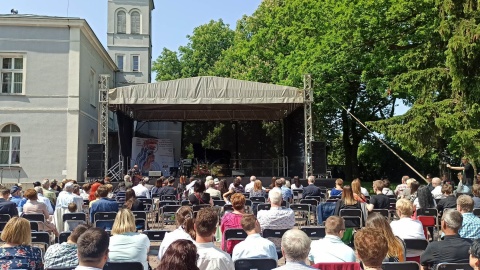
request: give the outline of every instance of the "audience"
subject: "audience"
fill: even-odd
[[[460,195],[457,200],[456,210],[462,214],[463,219],[461,228],[459,231],[459,236],[463,238],[472,239],[476,239],[480,238],[480,218],[479,218],[473,214],[473,210],[474,204],[473,199],[468,195]]]
[[[207,187],[205,193],[211,194],[210,195],[211,198],[215,198],[220,199],[221,197],[222,196],[220,191],[215,188],[215,185],[214,180],[210,180],[206,183]]]
[[[348,246],[342,242],[342,238],[345,231],[345,220],[341,217],[335,216],[331,216],[327,218],[325,225],[325,229],[326,235],[323,239],[312,241],[310,249],[309,257],[309,261],[313,264],[322,263],[345,262],[355,262],[356,260],[355,254],[351,247]]]
[[[421,208],[425,209],[430,208],[436,208],[436,204],[431,192],[430,191],[428,187],[429,186],[423,186],[418,189],[417,193],[417,197],[413,202],[416,209],[421,209]]]
[[[162,260],[162,257],[166,251],[170,244],[177,240],[181,239],[188,240],[193,242],[195,238],[194,223],[193,214],[192,209],[188,206],[181,206],[175,214],[175,219],[177,227],[175,230],[166,233],[162,242],[159,249],[158,258]]]
[[[373,182],[373,189],[376,195],[371,196],[369,204],[367,206],[368,211],[372,211],[374,209],[389,209],[390,204],[390,200],[388,196],[382,192],[384,185],[384,181],[380,180],[377,180]]]
[[[123,207],[128,209],[132,211],[145,211],[145,207],[142,201],[141,201],[137,199],[134,191],[132,188],[128,188],[125,194],[125,202],[123,206]]]
[[[452,208],[456,208],[457,206],[456,198],[453,194],[453,187],[449,184],[444,184],[442,187],[442,193],[444,197],[440,199],[437,205],[437,209],[438,209],[440,213],[445,209]]]
[[[406,247],[402,239],[394,235],[390,226],[386,218],[382,215],[378,213],[370,213],[367,219],[366,224],[366,228],[371,229],[375,228],[379,230],[379,231],[385,238],[387,242],[388,246],[388,251],[386,256],[385,261],[392,262],[404,262],[406,259]],[[357,239],[354,240],[357,241]]]
[[[83,200],[88,200],[91,186],[93,184],[89,183],[86,183],[82,185],[82,189],[80,191],[80,196],[81,196]]]
[[[256,177],[252,175],[250,178],[250,183],[248,183],[245,187],[245,193],[249,193],[253,190],[256,179]]]
[[[363,269],[376,270],[382,270],[382,263],[385,257],[387,256],[389,249],[387,240],[384,235],[379,229],[375,228],[364,228],[355,233],[355,240],[354,244],[356,253],[358,258],[363,264]]]
[[[31,246],[31,235],[30,222],[24,218],[18,217],[12,217],[7,223],[0,236],[1,240],[5,242],[0,248],[0,263],[3,269],[30,269],[39,270],[44,269],[43,266],[41,250],[39,248]]]
[[[286,184],[286,182],[284,178],[281,178],[276,181],[278,187],[280,187],[282,195],[282,199],[287,202],[290,203],[292,202],[293,198],[293,193],[291,189],[285,186]]]
[[[63,221],[63,214],[67,212],[68,210],[68,205],[73,202],[75,202],[74,199],[73,192],[74,184],[71,182],[69,182],[64,185],[64,191],[60,192],[56,201],[56,205],[53,218],[54,218],[54,222],[58,231],[60,232],[68,230],[66,226]]]
[[[49,232],[53,232],[57,237],[59,234],[54,224],[50,222],[49,218],[50,218],[47,207],[44,203],[38,201],[37,192],[33,189],[27,189],[25,193],[25,197],[29,200],[23,205],[23,214],[43,214],[44,218],[44,222],[38,222],[39,230]]]
[[[241,228],[241,221],[242,217],[245,213],[245,204],[246,200],[244,195],[240,193],[236,193],[231,196],[231,203],[234,211],[225,213],[221,221],[221,225],[222,241],[221,246],[222,250],[226,250],[230,254],[232,253],[234,246],[241,241],[236,240],[232,240],[227,242],[225,240],[225,231],[228,229],[234,229]]]
[[[390,181],[388,179],[384,179],[383,181],[382,179],[383,185],[382,193],[385,195],[389,196],[393,196],[394,194],[394,193],[390,188]]]
[[[224,194],[229,192],[227,184],[227,180],[225,179],[221,179],[219,182],[218,187],[218,189],[221,193],[222,197],[222,199]]]
[[[118,210],[118,205],[116,201],[115,200],[111,200],[107,198],[108,192],[107,188],[105,186],[102,186],[98,187],[97,193],[100,198],[92,204],[91,208],[90,209],[90,222],[94,224],[94,219],[95,213],[100,212],[117,212]],[[105,229],[111,229],[112,223],[108,221],[100,221],[102,222],[97,222],[96,227],[101,227]]]
[[[340,210],[345,209],[361,209],[364,214],[365,218],[366,214],[362,207],[362,204],[358,201],[354,199],[354,195],[351,188],[348,185],[343,187],[342,198],[336,202],[334,215],[339,216],[340,216]],[[357,220],[350,220],[350,219],[345,221],[345,223],[346,227],[351,228],[356,227],[360,227],[360,222]]]
[[[22,187],[15,185],[13,186],[12,186],[10,190],[10,194],[11,196],[10,201],[16,204],[17,208],[19,213],[21,213],[23,209],[23,205],[25,204],[27,200],[21,196]]]
[[[310,251],[311,241],[307,235],[303,231],[296,229],[291,229],[286,232],[282,237],[281,242],[281,248],[282,254],[286,262],[284,266],[278,267],[274,270],[289,270],[296,269],[294,270],[312,269],[312,267],[307,266],[305,262],[308,256]]]
[[[155,181],[155,184],[151,191],[152,196],[154,194],[160,194],[160,193],[164,179],[163,181],[163,177],[161,177]]]
[[[434,177],[431,182],[433,189],[431,192],[434,199],[442,199],[443,197],[442,186],[442,182],[440,178],[436,177]]]
[[[160,263],[156,270],[199,270],[196,264],[197,252],[197,248],[194,243],[188,240],[180,239],[175,241],[169,246],[160,262]]]
[[[356,201],[360,203],[364,203],[366,202],[366,198],[364,194],[362,193],[361,188],[361,183],[359,179],[358,178],[354,180],[353,180],[351,184],[351,189],[353,193],[353,196]]]
[[[241,223],[242,229],[248,234],[247,238],[236,245],[233,249],[232,256],[232,260],[235,261],[239,259],[264,258],[269,258],[273,259],[277,261],[278,257],[276,249],[275,244],[267,239],[263,238],[260,234],[261,230],[260,224],[254,214],[247,214],[242,216]]]
[[[301,185],[300,180],[298,176],[294,176],[292,180],[293,180],[293,185],[292,183],[291,188],[292,190],[297,189],[303,189],[303,185]]]
[[[145,177],[135,186],[131,188],[134,190],[136,197],[138,197],[151,198],[151,194],[149,190],[145,186],[145,185],[148,181],[148,177]]]
[[[89,200],[92,201],[96,199],[96,197],[95,195],[97,190],[102,184],[101,182],[104,180],[99,180],[98,178],[92,185],[90,189],[90,191]],[[127,178],[125,175],[124,180],[125,178],[125,183],[127,183]],[[128,179],[130,179],[130,176],[128,176]]]
[[[44,268],[63,268],[74,267],[78,265],[77,248],[77,241],[79,237],[86,231],[92,227],[86,224],[79,224],[73,231],[68,238],[67,241],[60,244],[56,244],[49,246],[45,253],[44,258]]]
[[[411,178],[407,180],[407,187],[404,191],[402,196],[407,199],[411,201],[413,203],[414,201],[417,197],[417,191],[420,185],[415,179]]]
[[[458,211],[449,209],[449,210],[444,211],[441,222],[441,229],[445,235],[444,236],[444,240],[430,242],[424,252],[422,253],[420,261],[421,265],[425,268],[429,268],[434,269],[435,266],[440,263],[468,263],[469,259],[469,255],[468,252],[472,242],[471,239],[461,238],[458,233],[462,225],[463,219],[462,214]]]
[[[401,184],[397,185],[394,192],[397,197],[398,198],[402,198],[404,190],[408,187],[407,186],[406,182],[409,178],[409,176],[403,176],[401,180]]]
[[[341,178],[337,178],[335,182],[335,187],[331,189],[330,196],[340,196],[342,195],[343,187],[343,180]]]
[[[303,188],[302,199],[304,199],[308,196],[321,196],[321,192],[320,188],[314,185],[315,181],[315,177],[314,176],[310,176],[307,178],[308,186],[307,186]]]
[[[218,213],[212,208],[202,208],[197,214],[194,225],[196,236],[195,240],[197,248],[198,259],[197,264],[200,270],[210,270],[215,269],[230,270],[234,270],[234,265],[230,255],[217,248],[213,242],[213,237],[216,231],[218,223]]]
[[[204,183],[202,181],[198,180],[194,183],[193,189],[194,187],[194,193],[190,194],[188,197],[189,200],[192,205],[196,205],[209,204],[213,207],[213,200],[210,195],[210,194],[205,192],[206,188]]]
[[[250,192],[250,197],[264,197],[266,196],[266,192],[262,185],[262,182],[259,180],[255,180],[254,185],[251,191]]]
[[[6,214],[10,215],[10,217],[18,216],[18,210],[17,205],[13,202],[9,201],[10,191],[10,190],[1,187],[0,192],[0,214]]]
[[[162,188],[160,191],[160,197],[165,195],[176,196],[177,194],[177,190],[174,188],[175,178],[171,177],[172,178],[167,179],[167,185],[163,187]]]
[[[257,216],[258,222],[260,223],[262,231],[265,229],[292,229],[295,224],[295,215],[292,209],[288,208],[281,207],[282,201],[282,196],[280,191],[276,190],[271,190],[269,193],[269,200],[272,207],[268,210],[262,210],[258,211]],[[276,239],[272,238],[271,241],[274,242],[277,247],[280,247],[280,239]]]
[[[43,203],[46,205],[49,215],[53,215],[54,214],[54,210],[53,209],[52,204],[49,199],[43,196],[43,190],[41,186],[38,186],[33,189],[37,192],[37,199],[38,201]]]
[[[474,208],[480,208],[480,185],[478,184],[474,184],[472,187],[472,191],[474,204]]]
[[[78,238],[77,245],[77,251],[79,266],[76,267],[75,270],[102,270],[107,261],[109,256],[109,252],[108,248],[110,239],[107,232],[100,228],[91,228],[86,231]]]
[[[231,190],[233,189],[235,193],[245,193],[245,189],[244,188],[241,184],[241,183],[242,180],[240,176],[237,176],[234,180],[232,184],[229,186],[229,190]]]
[[[470,266],[475,270],[478,270],[480,267],[480,239],[478,239],[474,241],[470,248],[469,253],[470,254],[469,261]]]
[[[132,212],[128,209],[123,208],[117,213],[112,230],[112,237],[110,238],[109,251],[109,260],[113,262],[125,262],[136,261],[141,262],[144,267],[144,270],[148,270],[149,268],[147,257],[150,245],[150,242],[146,234],[136,233],[135,219]]]
[[[151,180],[149,177],[145,177],[145,187],[149,190],[150,194],[152,190],[154,186],[155,185],[150,184]]]
[[[413,212],[413,203],[406,199],[399,199],[396,203],[396,211],[399,218],[398,220],[393,220],[390,224],[393,234],[403,239],[425,239],[425,236],[422,223],[420,221],[412,219]]]

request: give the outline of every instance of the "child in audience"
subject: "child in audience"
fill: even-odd
[[[83,221],[65,221],[67,222],[67,226],[69,231],[73,231],[78,225],[84,223]],[[68,204],[68,211],[65,213],[77,213],[77,205],[73,202],[72,202]]]

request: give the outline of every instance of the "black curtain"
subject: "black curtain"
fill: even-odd
[[[304,140],[305,142],[304,133],[304,112],[303,107],[297,109],[285,118],[283,119],[284,123],[284,146],[285,154],[288,158],[289,163],[288,174],[289,177],[297,176],[302,177],[304,168]]]
[[[117,111],[118,134],[121,154],[125,163],[131,159],[132,151],[132,142],[134,130],[134,120],[129,117],[121,111]],[[127,165],[123,168],[126,170],[129,164],[124,164]]]

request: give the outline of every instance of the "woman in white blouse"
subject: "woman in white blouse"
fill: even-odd
[[[171,232],[165,234],[165,236],[161,244],[159,249],[158,258],[161,260],[166,251],[171,244],[175,241],[181,239],[189,240],[193,242],[195,238],[194,223],[193,214],[192,209],[188,206],[181,206],[177,211],[175,215],[176,225],[177,225],[177,229]]]
[[[140,262],[144,265],[144,270],[148,270],[148,262],[147,257],[150,245],[150,242],[147,235],[138,233],[136,231],[135,219],[132,212],[128,209],[124,208],[117,213],[112,229],[112,237],[110,238],[109,251],[109,260],[113,262],[128,262],[135,261]]]

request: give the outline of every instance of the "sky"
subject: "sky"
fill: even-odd
[[[211,20],[223,19],[234,30],[237,21],[244,15],[250,15],[254,12],[261,2],[261,0],[155,0],[155,8],[152,14],[152,42],[153,48],[152,55],[154,60],[159,56],[163,48],[165,47],[171,50],[177,50],[179,46],[186,45],[188,41],[186,36],[192,33],[193,29],[198,26],[207,23]],[[78,17],[86,19],[89,24],[94,31],[101,42],[106,48],[107,14],[107,8],[108,0],[0,0],[0,13],[8,14],[12,8],[18,10],[19,14],[31,14],[53,16],[63,16]],[[409,109],[398,101],[395,115],[403,114]],[[156,76],[152,74],[152,79]]]

